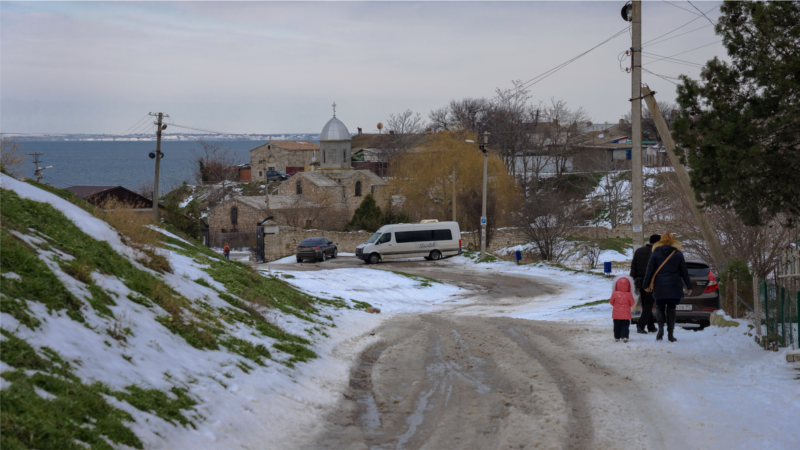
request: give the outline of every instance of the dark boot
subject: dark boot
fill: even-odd
[[[675,342],[678,340],[674,337],[673,332],[676,320],[676,308],[671,308],[666,311],[667,318],[667,322],[668,340],[671,342]]]
[[[658,326],[658,332],[656,338],[657,341],[662,341],[664,333],[665,313],[663,307],[658,307],[656,311],[657,320]]]

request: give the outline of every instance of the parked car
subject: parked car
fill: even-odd
[[[721,307],[720,298],[717,279],[709,265],[702,260],[687,260],[686,263],[693,289],[690,295],[684,298],[676,308],[676,323],[683,323],[694,324],[704,327],[710,325],[710,315]],[[633,322],[635,323],[641,313],[640,305],[635,307]]]
[[[427,260],[438,260],[446,256],[453,256],[461,253],[461,239],[459,226],[457,222],[424,221],[417,224],[402,224],[386,225],[382,227],[371,237],[367,243],[359,245],[356,249],[356,256],[369,264],[375,264],[384,259],[416,257],[423,257]]]
[[[313,237],[311,238],[307,238],[300,242],[297,248],[296,255],[297,262],[300,263],[308,259],[319,261],[325,261],[328,257],[335,258],[338,256],[338,246],[324,237]]]
[[[286,180],[290,178],[290,176],[284,172],[279,170],[268,170],[266,174],[267,178],[267,181],[282,181]]]

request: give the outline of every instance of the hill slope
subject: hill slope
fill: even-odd
[[[0,174],[1,256],[0,261],[0,325],[0,401],[2,405],[2,440],[4,448],[98,448],[128,447],[135,448],[196,446],[216,440],[207,421],[249,424],[264,423],[264,419],[238,416],[255,408],[253,404],[267,384],[273,390],[292,382],[295,365],[318,356],[313,348],[334,324],[331,314],[337,309],[355,306],[342,299],[326,300],[300,292],[276,276],[262,276],[246,265],[226,260],[198,243],[159,228],[157,245],[139,246],[91,213],[93,207],[62,192],[49,192]],[[234,417],[220,416],[216,408],[222,401]]]

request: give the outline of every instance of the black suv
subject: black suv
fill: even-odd
[[[267,181],[282,181],[286,180],[290,178],[290,176],[284,172],[279,170],[268,170],[266,174],[267,178]]]
[[[710,314],[720,308],[720,298],[717,279],[708,264],[700,260],[687,260],[686,263],[693,289],[690,295],[683,298],[676,308],[676,323],[691,323],[704,327],[710,325]],[[635,323],[641,313],[637,304],[632,323]],[[655,318],[655,304],[653,313]]]
[[[297,248],[296,255],[297,262],[300,263],[307,259],[324,262],[328,258],[336,258],[338,255],[338,248],[334,243],[323,237],[313,237],[311,238],[307,238],[300,242]]]

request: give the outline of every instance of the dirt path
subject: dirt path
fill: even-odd
[[[383,264],[380,268],[424,275],[472,290],[471,301],[434,314],[400,315],[373,331],[381,340],[362,354],[351,375],[349,389],[312,447],[323,449],[470,449],[514,448],[593,449],[628,447],[640,449],[665,448],[662,437],[666,428],[647,406],[651,395],[620,371],[581,350],[580,340],[591,332],[579,324],[523,320],[497,316],[505,308],[534,302],[537,295],[555,293],[564,286],[552,280],[455,270],[445,261],[434,263]],[[491,312],[492,317],[482,316],[481,311]],[[320,270],[319,266],[305,270]]]
[[[404,317],[390,322],[378,330],[384,341],[366,351],[352,374],[349,391],[338,410],[331,415],[327,432],[317,442],[316,448],[344,449],[569,448],[617,448],[622,437],[628,448],[660,448],[658,430],[648,430],[643,423],[650,423],[648,411],[636,411],[636,388],[625,377],[590,359],[573,356],[571,348],[584,331],[580,326],[502,318],[482,318],[436,314]]]

